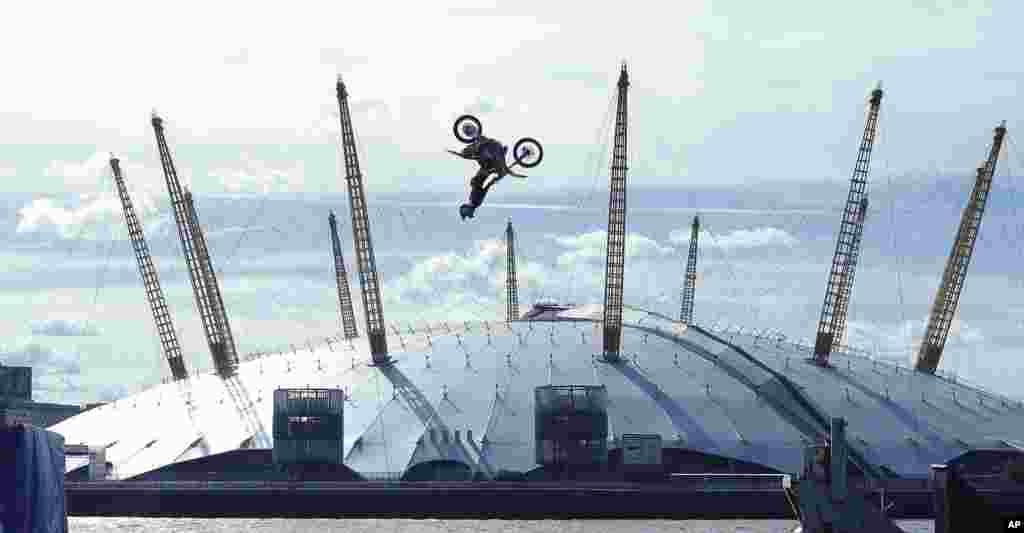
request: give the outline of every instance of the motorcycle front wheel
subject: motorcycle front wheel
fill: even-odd
[[[526,168],[532,168],[540,164],[543,158],[543,149],[540,143],[536,139],[529,137],[518,139],[513,148],[513,153],[516,163]]]

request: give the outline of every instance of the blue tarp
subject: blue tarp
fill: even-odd
[[[18,426],[13,428],[0,429],[0,515],[1,533],[67,533],[64,482],[64,438],[59,434],[30,426]]]

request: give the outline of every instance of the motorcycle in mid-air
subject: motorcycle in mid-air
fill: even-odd
[[[456,119],[453,126],[453,133],[458,140],[468,145],[461,151],[446,150],[450,153],[464,159],[480,162],[482,172],[498,174],[499,179],[506,174],[522,178],[527,177],[510,170],[517,166],[528,168],[537,167],[543,158],[543,148],[537,140],[531,137],[520,138],[513,146],[513,162],[508,165],[507,158],[508,148],[496,140],[483,136],[481,121],[473,115],[465,114]]]

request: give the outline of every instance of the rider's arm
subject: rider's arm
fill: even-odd
[[[471,159],[477,159],[479,155],[480,147],[480,142],[474,142],[466,146],[465,146],[461,153],[464,158]]]

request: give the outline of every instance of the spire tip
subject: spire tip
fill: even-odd
[[[339,98],[347,98],[348,95],[346,86],[342,78],[342,76],[340,73],[337,75],[336,86],[336,90]]]

